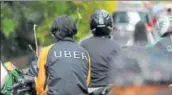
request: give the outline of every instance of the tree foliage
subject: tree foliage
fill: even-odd
[[[78,20],[80,14],[81,19],[78,25],[78,32],[76,36],[75,35],[75,40],[78,41],[86,36],[90,33],[89,30],[89,20],[91,15],[95,10],[100,9],[105,9],[109,11],[109,12],[113,12],[116,8],[117,2],[113,1],[61,1],[57,1],[59,2],[51,1],[36,1],[32,2],[22,1],[21,2],[17,1],[9,2],[1,2],[1,30],[0,28],[1,33],[1,37],[3,38],[2,47],[11,47],[3,53],[5,57],[5,55],[9,55],[14,56],[19,50],[23,52],[18,53],[22,53],[28,49],[28,44],[31,44],[34,48],[33,24],[37,24],[38,25],[36,29],[37,35],[37,37],[39,41],[41,46],[51,45],[50,44],[54,42],[53,36],[52,38],[49,31],[52,23],[56,16],[61,15],[68,15],[72,16],[75,20]],[[9,43],[12,45],[7,45],[3,44],[4,43]],[[9,54],[6,52],[10,50]],[[5,49],[7,48],[2,48]]]

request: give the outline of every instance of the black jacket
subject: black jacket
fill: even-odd
[[[106,37],[97,37],[91,36],[93,37],[90,37],[86,39],[85,39],[80,43],[82,47],[84,47],[88,52],[90,54],[92,66],[91,64],[91,82],[90,87],[101,87],[105,86],[109,84],[108,81],[108,76],[109,78],[108,74],[110,67],[114,62],[115,57],[119,54],[120,50],[119,46],[112,40],[110,38]]]
[[[41,93],[47,93],[45,94],[48,95],[73,95],[86,94],[87,92],[87,85],[89,84],[90,78],[89,78],[91,70],[90,69],[91,66],[90,65],[89,56],[86,50],[74,42],[72,38],[66,38],[63,40],[61,40],[54,44],[48,47],[44,48],[40,54],[38,61],[38,70],[39,68],[38,76],[36,79],[36,87],[38,95],[45,95]],[[48,91],[46,92],[46,91],[48,87]]]

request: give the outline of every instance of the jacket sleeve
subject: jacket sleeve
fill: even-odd
[[[48,89],[48,87],[44,84],[46,84],[46,72],[45,65],[47,62],[48,55],[49,51],[53,45],[51,45],[47,47],[42,50],[38,59],[38,75],[35,79],[36,88],[37,94],[38,95],[46,95],[46,93]],[[46,88],[44,87],[46,86]]]

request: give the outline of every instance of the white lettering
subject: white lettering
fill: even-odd
[[[81,53],[78,51],[69,51],[65,50],[67,51],[58,51],[60,52],[54,51],[54,56],[57,57],[62,57],[71,58],[71,57],[79,59],[80,58],[84,60],[88,60],[88,58],[87,54],[83,52]]]
[[[82,59],[84,59],[88,60],[88,59],[85,53],[82,53]]]
[[[70,51],[64,51],[64,56],[67,57],[71,57],[72,56]]]
[[[55,50],[54,53],[55,57],[61,57],[62,56],[62,52],[61,50],[58,54]]]
[[[74,58],[80,58],[78,55],[80,54],[76,51],[73,52]]]

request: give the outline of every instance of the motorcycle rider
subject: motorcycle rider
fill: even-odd
[[[166,10],[163,6],[159,5],[158,5],[156,6],[155,6],[153,10],[155,17],[156,15],[157,22],[156,20],[155,30],[154,30],[156,33],[155,38],[156,36],[156,42],[152,45],[155,45],[157,41],[161,40],[161,34],[159,33],[166,32],[168,29],[169,24],[170,24],[168,15]]]
[[[169,18],[168,22],[167,22],[165,27],[167,27],[163,29],[165,30],[158,31],[160,35],[161,39],[158,41],[157,42],[154,46],[153,48],[161,48],[162,50],[162,48],[166,51],[171,53],[172,51],[172,21],[171,23]]]
[[[72,18],[72,17],[64,15],[60,16],[58,16],[54,21],[51,27],[51,32],[56,39],[58,41],[53,44],[47,47],[46,47],[42,50],[38,59],[38,76],[35,81],[36,82],[36,86],[37,94],[40,95],[78,95],[87,94],[87,86],[89,85],[90,79],[91,70],[90,69],[90,58],[86,50],[79,45],[74,42],[73,37],[77,32],[77,29],[76,24]]]
[[[157,13],[157,21],[155,29],[156,33],[157,31],[158,36],[159,36],[157,41],[153,44],[148,47],[151,48],[155,47],[155,45],[165,37],[165,39],[167,35],[168,36],[172,33],[169,33],[170,28],[169,30],[170,26],[171,28],[171,24],[170,20],[171,22],[170,18],[171,20],[170,15],[168,15],[167,11],[164,7],[160,6],[157,6],[159,7],[154,9],[157,9],[153,12],[155,12],[156,15]]]
[[[158,32],[160,35],[160,39],[155,43],[153,47],[149,48],[148,48],[150,55],[150,63],[153,64],[153,66],[151,67],[155,67],[154,65],[155,65],[156,63],[156,67],[155,69],[153,68],[151,68],[153,72],[154,69],[156,73],[157,69],[160,72],[164,72],[162,73],[167,72],[166,73],[165,75],[162,74],[162,75],[159,79],[162,77],[164,81],[165,80],[170,83],[172,78],[168,76],[171,76],[172,72],[171,68],[170,67],[172,66],[171,63],[172,59],[171,61],[172,55],[172,23],[170,21],[170,17],[166,16],[168,17],[163,17],[167,20],[164,22],[163,23],[164,19],[161,19],[160,18],[159,23],[164,24],[161,26],[165,25],[166,26],[162,27],[159,28],[163,28],[158,31]],[[158,80],[158,79],[159,78],[155,79]]]
[[[91,73],[91,77],[90,92],[92,92],[91,90],[93,90],[93,91],[99,88],[100,87],[104,87],[108,85],[108,74],[111,64],[113,64],[114,61],[113,60],[119,53],[120,49],[119,45],[117,45],[111,38],[112,24],[113,22],[112,17],[106,10],[100,9],[102,10],[98,10],[92,14],[90,21],[90,28],[93,35],[81,41],[80,45],[86,49],[90,55],[91,59],[91,63],[92,63],[91,67],[92,69]]]

